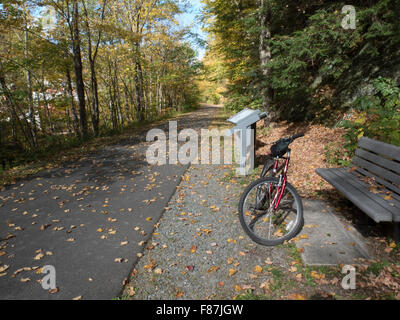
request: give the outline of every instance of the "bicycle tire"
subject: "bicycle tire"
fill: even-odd
[[[297,213],[296,224],[290,232],[284,236],[278,239],[269,239],[261,238],[250,229],[245,220],[244,203],[249,193],[256,187],[262,184],[269,183],[278,183],[280,179],[272,177],[265,177],[257,180],[250,184],[244,191],[240,199],[238,207],[239,215],[239,220],[245,233],[255,242],[262,245],[267,246],[275,246],[283,243],[295,237],[300,233],[304,226],[303,207],[302,201],[296,189],[289,183],[287,183],[286,188],[292,195],[297,207]]]

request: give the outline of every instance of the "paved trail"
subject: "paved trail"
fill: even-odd
[[[77,162],[64,164],[61,168],[45,171],[29,179],[21,181],[0,193],[0,299],[70,299],[82,296],[82,299],[110,299],[120,295],[124,282],[137,262],[137,254],[143,251],[145,242],[151,237],[155,225],[159,220],[188,166],[172,165],[153,167],[146,162],[145,154],[149,144],[145,142],[146,132],[118,144],[110,146],[87,156]],[[214,117],[217,108],[213,106],[205,106],[200,110],[178,119],[178,129],[191,128],[195,129],[206,128]],[[59,289],[57,293],[51,294],[42,288],[39,282],[44,276],[38,272],[44,265],[53,265],[56,270],[56,284]],[[159,128],[168,131],[168,122]]]

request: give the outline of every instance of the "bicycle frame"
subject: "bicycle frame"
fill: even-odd
[[[280,172],[279,178],[279,182],[278,187],[273,200],[270,205],[270,209],[277,210],[280,203],[282,199],[287,183],[287,172],[289,167],[291,150],[289,148],[287,153],[288,153],[287,157],[276,157],[274,161],[274,166],[272,170],[273,174],[273,176],[277,176],[275,175]],[[280,158],[287,160],[279,167],[279,162]],[[271,193],[271,185],[269,187],[269,191],[267,192]]]

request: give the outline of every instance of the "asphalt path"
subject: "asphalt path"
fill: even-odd
[[[0,192],[0,299],[111,299],[120,295],[124,284],[137,262],[144,249],[152,244],[146,242],[157,228],[157,224],[189,165],[171,164],[160,166],[152,166],[147,163],[145,155],[149,144],[145,141],[147,130],[128,139],[82,157],[79,161],[66,163],[60,168],[43,171],[35,176],[22,180]],[[217,109],[215,106],[205,105],[202,109],[179,118],[178,123],[178,130],[189,128],[197,130],[207,128]],[[41,280],[47,275],[41,273],[43,266],[51,265],[55,268],[56,291],[42,289]],[[168,122],[157,127],[168,132]]]

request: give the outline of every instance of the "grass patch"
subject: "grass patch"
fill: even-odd
[[[263,294],[256,294],[250,289],[243,294],[236,296],[235,300],[269,300],[269,298],[267,295]]]
[[[382,271],[385,267],[389,265],[389,263],[384,261],[380,261],[382,262],[375,262],[370,264],[367,269],[367,272],[371,272],[376,276],[378,276]]]

